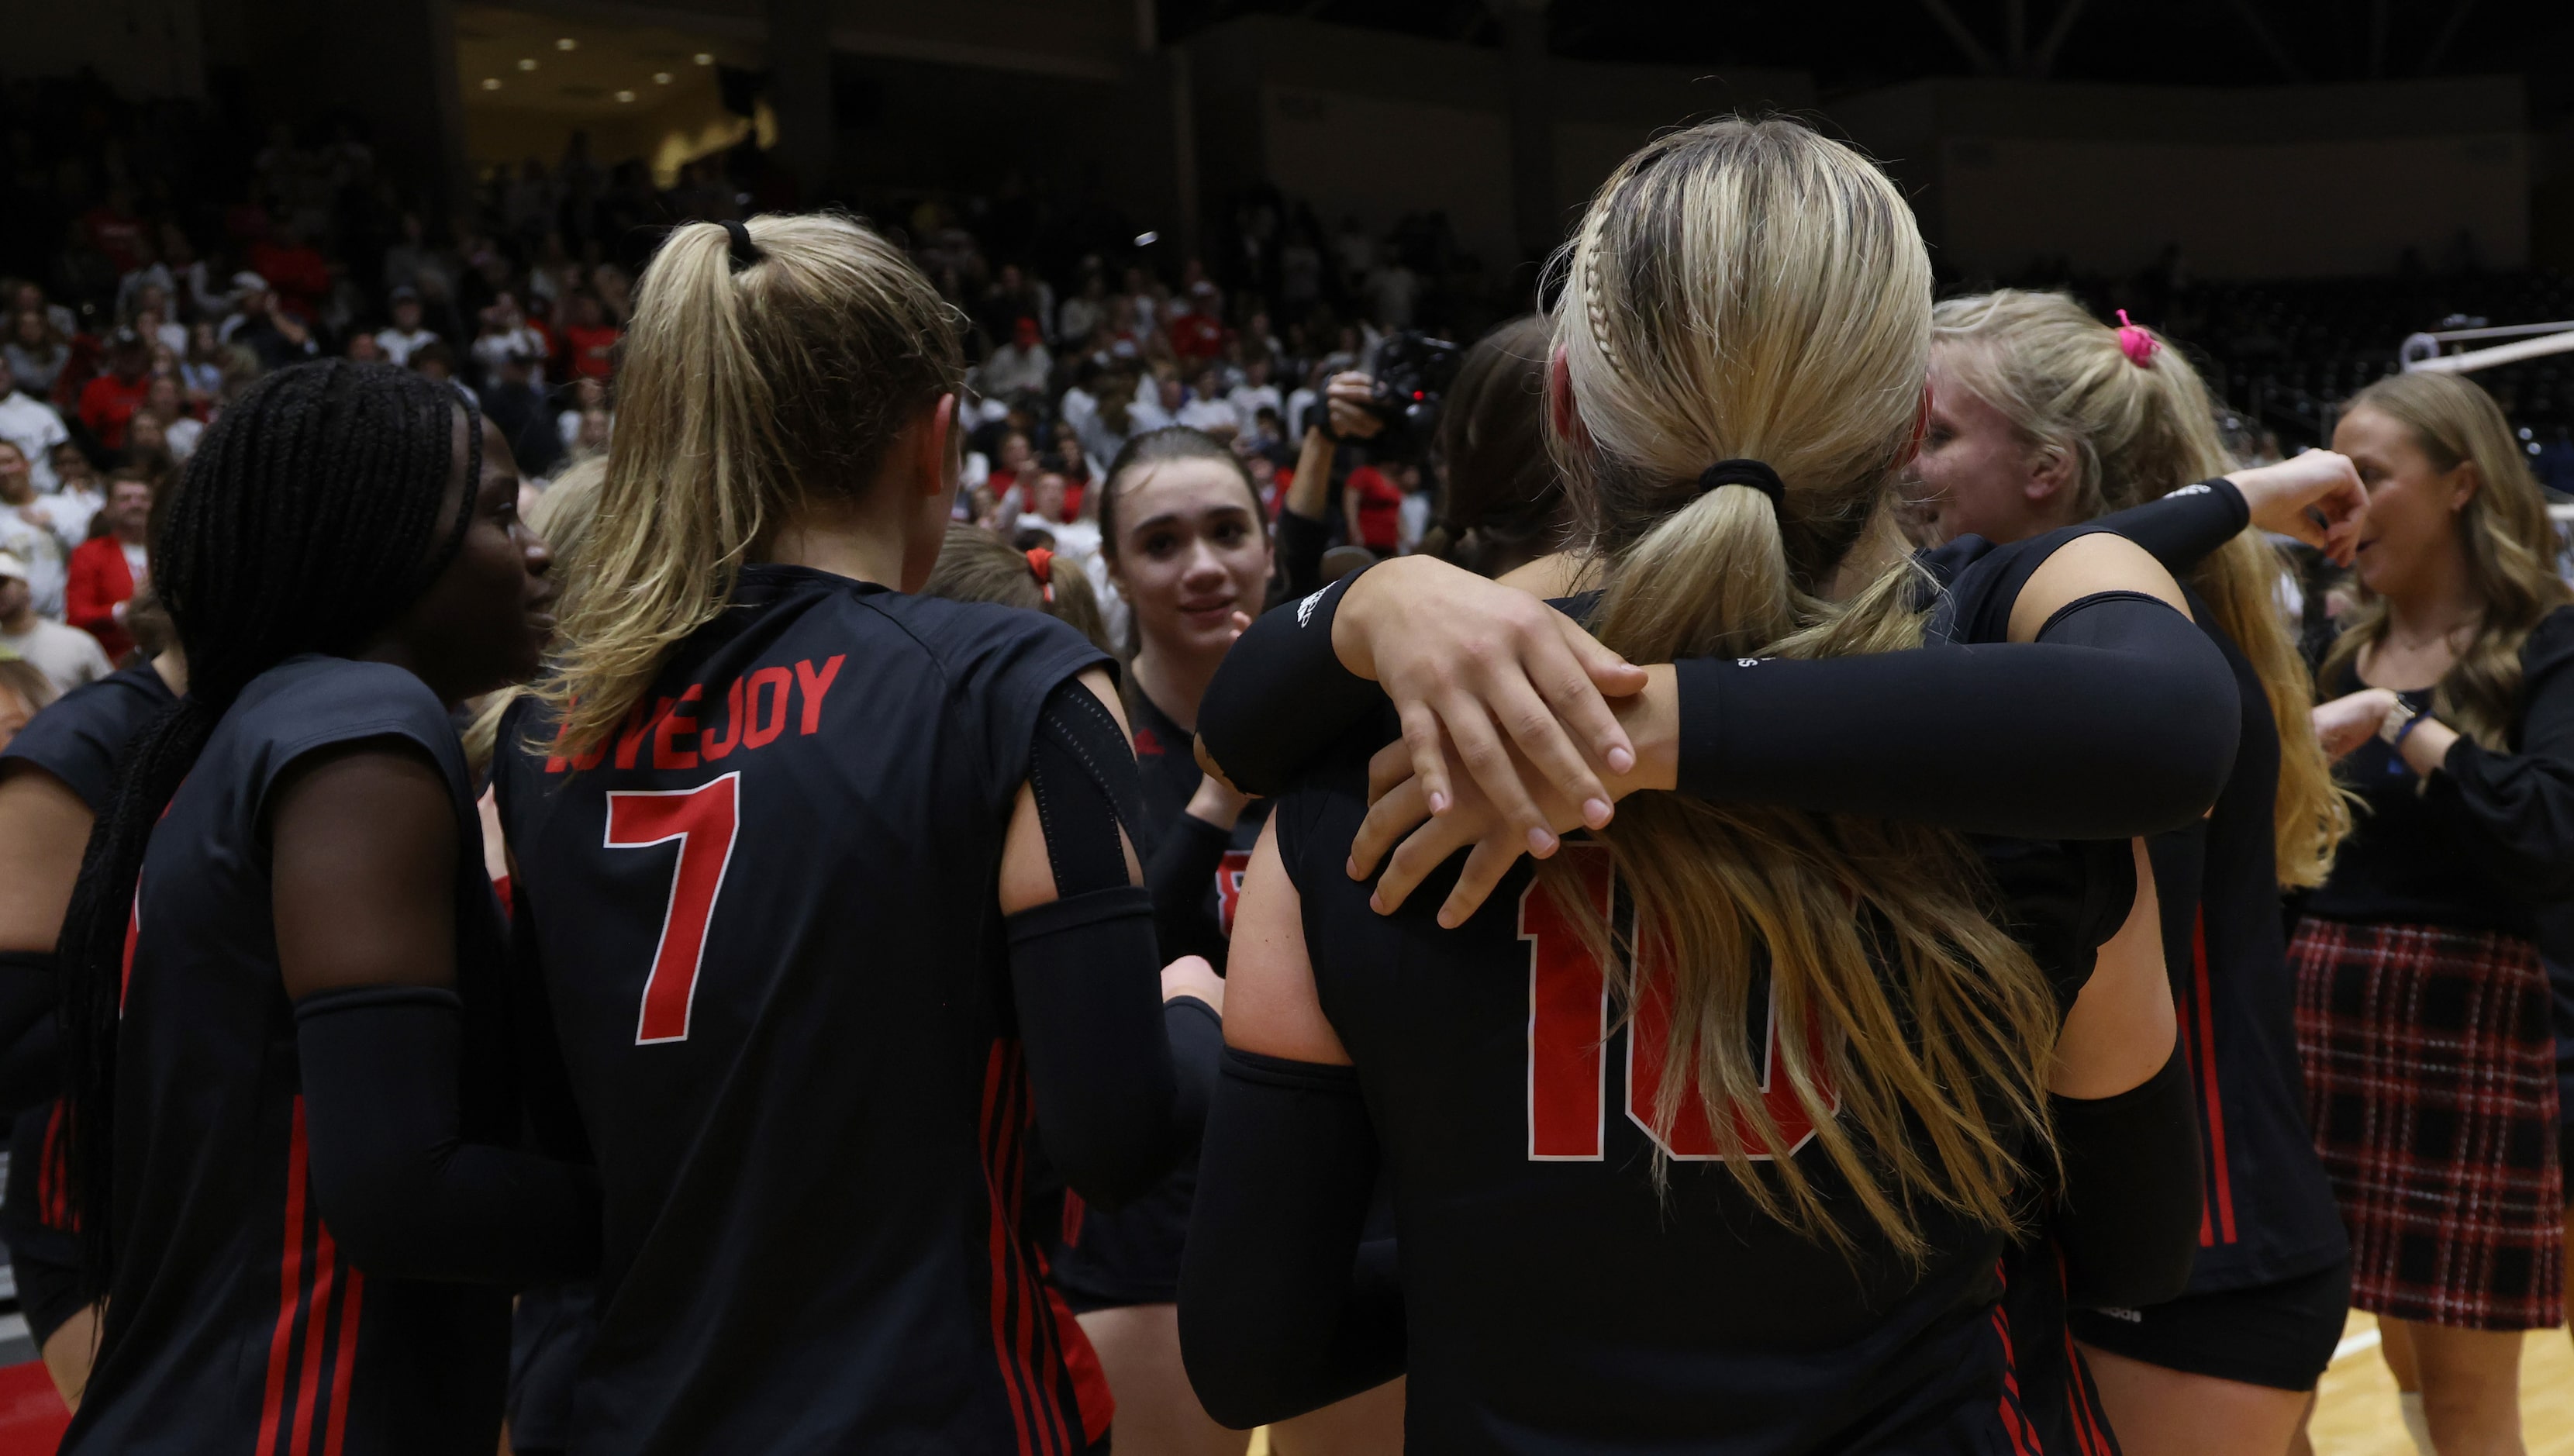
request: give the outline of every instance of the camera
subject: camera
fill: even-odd
[[[1393,458],[1415,458],[1427,450],[1434,439],[1445,395],[1454,385],[1464,351],[1454,342],[1433,338],[1413,329],[1389,335],[1380,345],[1373,375],[1373,390],[1366,408],[1387,427],[1371,444]]]

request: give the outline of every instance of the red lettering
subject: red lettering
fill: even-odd
[[[719,737],[711,728],[699,728],[699,750],[706,761],[711,762],[722,758],[731,752],[740,738],[743,714],[743,684],[737,677],[727,687],[725,730]]]
[[[615,766],[620,769],[630,769],[637,766],[638,755],[651,726],[644,716],[643,705],[639,703],[629,714],[626,724],[618,735],[615,757]],[[657,713],[666,713],[672,700],[662,699]]]
[[[1609,1003],[1603,970],[1565,906],[1544,885],[1532,884],[1522,893],[1517,936],[1529,945],[1531,1014],[1529,1024],[1528,1126],[1530,1160],[1599,1160],[1603,1157],[1604,1047],[1609,1031]],[[1606,855],[1578,850],[1584,895],[1605,915],[1610,907],[1611,877]]]
[[[698,766],[697,752],[676,747],[675,738],[682,735],[694,737],[697,731],[695,719],[687,707],[701,698],[702,685],[691,684],[683,692],[679,699],[659,717],[653,734],[653,767],[657,769],[683,769]]]
[[[796,673],[801,694],[801,711],[800,734],[811,735],[819,731],[820,716],[824,701],[844,660],[845,655],[835,655],[828,659],[817,675],[808,660],[796,663]]]
[[[742,730],[742,746],[754,749],[774,740],[784,729],[792,675],[784,666],[760,669],[749,679],[746,695],[749,714]],[[761,703],[763,691],[774,688],[774,692],[766,704]]]
[[[609,745],[607,737],[603,736],[594,740],[588,748],[571,756],[571,766],[578,771],[584,771],[598,767],[606,756]]]

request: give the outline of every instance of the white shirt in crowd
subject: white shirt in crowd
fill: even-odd
[[[1273,384],[1254,386],[1244,384],[1236,387],[1229,398],[1241,434],[1248,436],[1258,433],[1257,414],[1264,407],[1281,415],[1281,427],[1284,431],[1284,403],[1277,387]]]
[[[66,556],[87,540],[89,524],[105,504],[104,496],[98,492],[79,488],[70,488],[39,496],[33,507],[45,518],[41,523],[53,532]]]
[[[58,413],[49,405],[13,387],[0,395],[0,439],[16,445],[29,463],[33,483],[39,494],[55,491],[57,480],[51,460],[52,449],[70,438]]]
[[[1063,301],[1058,314],[1057,339],[1068,344],[1078,344],[1086,341],[1093,330],[1105,316],[1104,303],[1077,295]]]
[[[146,547],[140,544],[120,542],[120,548],[132,580],[138,589],[148,581],[148,555]]]
[[[34,610],[42,617],[59,620],[64,616],[68,554],[49,525],[27,520],[28,515],[46,515],[40,503],[24,508],[0,507],[0,552],[16,557],[25,567]]]
[[[412,354],[438,340],[439,336],[425,327],[407,332],[389,326],[375,334],[376,341],[385,354],[388,361],[398,367],[408,367]]]
[[[25,635],[0,631],[0,646],[36,667],[52,683],[59,695],[108,676],[115,670],[96,638],[87,632],[39,617]]]
[[[1209,433],[1229,432],[1238,428],[1238,418],[1232,405],[1223,399],[1209,398],[1193,398],[1181,407],[1175,423]]]
[[[984,395],[997,397],[1018,393],[1041,393],[1046,387],[1052,368],[1051,357],[1041,343],[1023,350],[1006,344],[997,348],[978,371],[976,385]]]
[[[530,362],[529,384],[541,393],[545,388],[544,361],[549,354],[544,337],[531,328],[524,326],[517,329],[486,334],[476,339],[471,353],[491,377],[498,377],[508,358],[514,353],[526,356]]]
[[[192,454],[203,434],[205,424],[193,417],[184,416],[164,428],[165,441],[175,461],[184,463]]]
[[[1415,550],[1428,529],[1433,505],[1430,493],[1426,491],[1416,491],[1407,494],[1398,507],[1398,551],[1403,554],[1410,554]]]

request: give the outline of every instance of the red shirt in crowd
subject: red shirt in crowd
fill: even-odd
[[[615,365],[615,351],[623,332],[613,326],[585,327],[567,324],[559,331],[567,353],[567,367],[573,376],[607,380],[613,376]]]
[[[119,661],[134,648],[135,642],[115,616],[115,607],[133,599],[137,585],[122,542],[112,534],[90,539],[74,550],[68,561],[66,587],[66,619],[70,625],[91,632],[111,661]]]
[[[1352,471],[1344,489],[1357,500],[1356,513],[1360,544],[1371,550],[1390,553],[1397,549],[1400,536],[1400,509],[1403,491],[1373,466],[1360,466]]]
[[[110,450],[123,450],[128,423],[147,395],[148,377],[138,377],[129,381],[109,371],[91,379],[81,391],[77,414],[86,427]]]
[[[1172,319],[1167,332],[1174,353],[1184,358],[1211,359],[1222,353],[1227,332],[1219,320],[1206,312],[1191,312]]]
[[[310,245],[283,246],[265,239],[253,244],[247,252],[251,270],[259,274],[278,293],[280,306],[300,319],[313,319],[320,302],[330,291],[332,284],[329,265],[320,253]]]

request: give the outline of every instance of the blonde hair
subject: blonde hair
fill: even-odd
[[[2574,591],[2552,569],[2559,544],[2542,495],[2501,409],[2481,387],[2460,376],[2438,373],[2392,375],[2366,387],[2345,404],[2344,412],[2369,407],[2410,428],[2435,470],[2443,474],[2472,462],[2480,485],[2457,515],[2469,583],[2483,609],[2470,642],[2434,691],[2434,713],[2487,749],[2504,752],[2521,706],[2522,652],[2530,633],[2552,610],[2574,601]],[[2366,648],[2385,639],[2388,615],[2384,600],[2360,587],[2360,603],[2326,657],[2320,676],[2330,683]]]
[[[2181,352],[2153,334],[2157,346],[2140,366],[2124,353],[2119,334],[2062,294],[2000,290],[1944,301],[1933,309],[1933,343],[1945,367],[1976,397],[1997,410],[2030,447],[2057,453],[2072,465],[2072,518],[2084,521],[2160,498],[2179,487],[2226,474],[2234,467],[2221,442],[2212,401],[2198,373]],[[2275,880],[2287,888],[2320,885],[2352,823],[2349,795],[2338,785],[2312,726],[2313,684],[2281,612],[2281,561],[2258,530],[2248,527],[2197,567],[2189,580],[2217,627],[2252,663],[2277,730],[2281,755],[2273,808]]]
[[[736,267],[723,225],[683,225],[669,236],[644,274],[623,346],[618,422],[609,452],[582,599],[563,614],[559,673],[541,689],[575,751],[607,736],[642,698],[669,651],[729,605],[739,570],[773,531],[806,505],[864,494],[895,435],[940,396],[963,388],[958,316],[899,251],[862,225],[838,215],[758,216],[745,225],[759,256]]]
[[[1820,595],[1857,544],[1909,458],[1927,375],[1931,277],[1924,245],[1901,194],[1865,157],[1789,121],[1725,119],[1661,137],[1630,158],[1599,191],[1571,252],[1553,327],[1571,411],[1558,399],[1550,439],[1606,589],[1595,626],[1602,641],[1640,663],[1704,655],[1822,657],[1899,649],[1921,642],[1920,574],[1897,557],[1839,606]],[[2016,1225],[2025,1133],[2047,1143],[2042,1077],[2058,1023],[2049,987],[2026,951],[1994,925],[1981,866],[1957,835],[1925,825],[1642,793],[1630,799],[1602,837],[1635,904],[1631,929],[1612,924],[1559,860],[1541,870],[1560,903],[1594,935],[1604,966],[1633,1018],[1637,962],[1668,967],[1672,1029],[1656,1114],[1669,1127],[1693,1078],[1729,1171],[1769,1214],[1847,1249],[1851,1238],[1781,1137],[1746,1031],[1765,964],[1777,1024],[1821,1033],[1779,1035],[1771,1087],[1787,1086],[1869,1219],[1910,1259],[1929,1252],[1919,1223],[1926,1204],[1997,1229]],[[1752,488],[1700,489],[1700,474],[1730,457],[1764,460],[1785,482],[1778,507]]]
[[[584,582],[583,562],[606,468],[605,456],[594,456],[565,470],[539,498],[527,516],[529,527],[547,543],[551,562],[548,574],[558,590],[554,609],[559,619],[579,600]],[[509,706],[531,690],[512,686],[486,696],[462,736],[470,769],[478,779],[496,751],[499,725]],[[532,740],[530,746],[542,751],[545,744]]]

